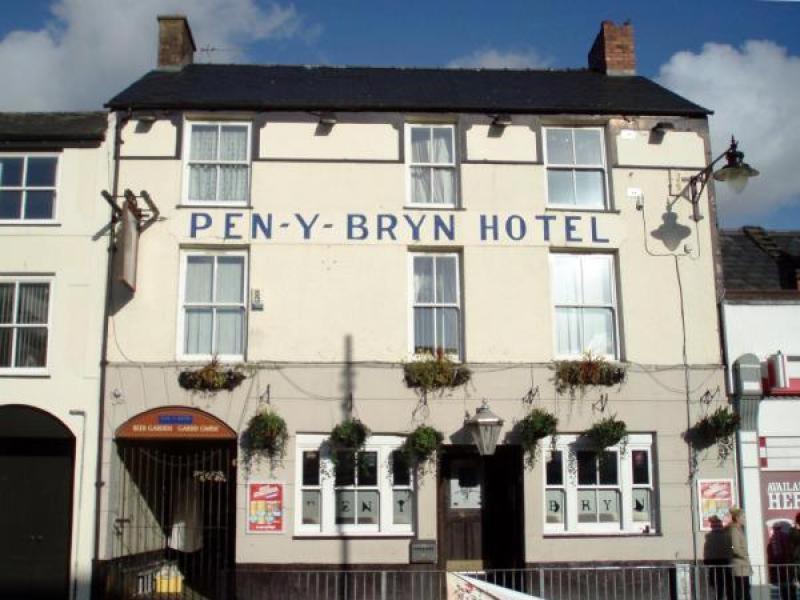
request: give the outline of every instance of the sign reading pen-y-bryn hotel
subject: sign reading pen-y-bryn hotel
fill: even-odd
[[[328,242],[332,233],[335,240],[352,242],[367,241],[395,241],[408,242],[427,241],[459,242],[465,237],[483,242],[550,242],[552,238],[570,242],[606,245],[610,240],[597,217],[592,215],[558,214],[505,215],[480,213],[464,215],[457,219],[455,214],[444,215],[420,212],[398,214],[380,213],[369,215],[361,213],[348,213],[332,217],[317,213],[298,213],[284,214],[228,211],[224,213],[192,212],[189,221],[189,236],[194,239],[204,235],[210,235],[228,240],[276,240],[289,235],[311,241],[319,240],[324,236]]]

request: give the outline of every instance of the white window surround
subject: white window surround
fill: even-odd
[[[610,198],[608,178],[607,155],[605,144],[605,130],[601,127],[580,126],[574,127],[553,125],[542,128],[542,144],[545,173],[544,181],[546,204],[547,208],[565,209],[579,211],[607,211],[612,209]],[[549,170],[572,173],[573,184],[572,188],[575,195],[578,186],[575,175],[580,172],[587,173],[595,172],[602,173],[602,183],[600,187],[603,195],[603,203],[589,203],[581,204],[576,196],[574,203],[558,202],[551,201],[550,196],[551,192],[549,180]],[[579,162],[574,156],[575,152],[574,131],[587,131],[599,133],[599,160]],[[573,158],[572,162],[558,161],[548,150],[548,132],[555,132],[560,130],[573,132]]]
[[[377,489],[379,493],[379,524],[347,525],[337,525],[335,517],[335,470],[330,454],[327,434],[297,434],[295,448],[294,535],[300,537],[409,537],[413,535],[414,516],[412,512],[411,525],[394,525],[393,520],[393,491],[413,489],[413,478],[410,486],[393,486],[391,467],[392,453],[401,447],[405,440],[405,436],[389,435],[373,435],[366,440],[363,451],[378,452],[378,474]],[[302,524],[303,458],[303,451],[320,451],[320,474],[319,485],[309,489],[319,489],[321,497],[321,525]]]
[[[29,276],[23,275],[8,276],[0,275],[0,284],[15,284],[12,312],[10,323],[0,324],[0,328],[12,330],[12,339],[11,356],[12,366],[0,367],[0,376],[47,376],[50,363],[50,350],[53,336],[52,319],[54,300],[53,276],[33,275]],[[17,321],[17,315],[19,299],[19,286],[25,284],[44,284],[48,286],[48,294],[47,319],[46,323],[30,323],[27,327],[43,328],[47,330],[45,346],[45,365],[36,367],[19,367],[13,366],[16,356],[17,330],[21,328]]]
[[[459,252],[408,252],[408,277],[409,311],[408,326],[409,344],[408,351],[410,359],[424,357],[428,354],[416,352],[417,345],[415,323],[415,308],[434,310],[433,328],[434,344],[439,348],[443,339],[437,322],[435,310],[440,309],[455,310],[457,315],[456,332],[458,339],[456,352],[447,352],[448,357],[454,360],[460,360],[463,355],[463,325],[461,267],[461,258]],[[448,300],[417,301],[416,294],[415,267],[415,260],[419,257],[430,257],[434,259],[433,285],[434,293],[438,293],[436,265],[435,258],[452,258],[455,262],[454,272],[455,276],[455,297]]]
[[[3,182],[2,175],[3,167],[0,163],[0,193],[5,191],[21,193],[20,217],[16,218],[5,218],[0,215],[0,224],[35,224],[49,224],[56,223],[59,209],[58,195],[61,173],[61,154],[50,152],[43,153],[31,152],[0,152],[0,159],[23,159],[23,164],[20,185],[7,185]],[[28,164],[29,159],[56,159],[55,170],[52,185],[40,185],[36,186],[27,184]],[[52,204],[51,213],[48,218],[25,218],[25,214],[28,196],[28,192],[48,192],[52,194]]]
[[[226,120],[203,120],[186,118],[183,124],[183,139],[182,144],[183,162],[182,189],[181,204],[185,206],[196,206],[241,207],[250,205],[250,198],[252,175],[252,162],[251,158],[252,144],[252,123],[248,121]],[[214,199],[196,199],[190,198],[190,191],[191,183],[190,176],[191,166],[195,164],[215,165],[217,171],[216,182],[216,191]],[[220,188],[220,167],[227,166],[246,166],[246,178],[244,196],[241,200],[227,200],[219,198]],[[219,158],[219,143],[222,127],[246,127],[245,159],[237,160],[225,160]],[[192,159],[192,131],[195,126],[218,127],[218,133],[216,151],[217,156],[213,159]]]
[[[655,495],[653,456],[654,450],[653,436],[649,434],[629,434],[624,447],[616,446],[606,449],[617,456],[617,485],[588,486],[620,491],[620,500],[621,522],[595,523],[578,522],[578,493],[580,489],[589,489],[578,484],[577,464],[577,451],[589,449],[582,445],[579,434],[558,434],[554,444],[551,437],[543,438],[542,443],[543,464],[541,484],[543,492],[543,531],[545,535],[652,535],[657,533],[658,516]],[[565,515],[565,523],[548,523],[546,519],[547,489],[563,489],[566,498]],[[547,486],[546,463],[552,450],[560,451],[562,455],[562,486]],[[634,451],[647,451],[649,480],[647,484],[633,484],[632,459]],[[649,490],[651,521],[634,520],[634,489]]]
[[[620,359],[620,328],[617,295],[616,265],[615,255],[606,253],[551,252],[549,257],[550,269],[551,297],[553,309],[553,345],[555,357],[559,359],[577,359],[583,357],[588,350],[594,355],[613,360]],[[605,344],[611,351],[600,350],[589,341],[584,318],[590,310],[611,315],[611,324],[607,331],[613,339]],[[559,327],[563,324],[559,317],[559,309],[577,311],[579,317],[576,350],[565,352],[560,350],[560,335],[570,336],[570,332],[560,332]],[[566,298],[562,296],[564,286],[558,281],[559,277],[568,277],[563,273],[559,273],[559,267],[569,266],[570,262],[581,280],[577,284],[580,289],[576,291],[576,298]],[[596,275],[601,265],[608,275],[608,280],[588,280],[592,275]],[[599,285],[599,290],[587,290],[586,281]]]
[[[246,354],[248,325],[249,273],[247,251],[241,250],[198,249],[185,248],[180,251],[180,268],[177,323],[176,356],[179,361],[207,361],[215,358],[222,362],[241,362]],[[202,305],[212,307],[215,313],[212,319],[212,349],[216,347],[216,333],[217,325],[216,308],[241,308],[243,312],[242,321],[242,352],[235,354],[227,353],[212,353],[193,354],[186,351],[186,282],[188,261],[189,257],[209,257],[214,258],[214,270],[212,282],[212,293],[216,295],[217,289],[217,271],[218,257],[239,257],[243,259],[242,288],[239,302],[201,302]],[[194,307],[197,303],[188,303],[188,307]]]
[[[455,124],[437,123],[406,123],[404,130],[404,152],[406,168],[406,206],[411,207],[454,209],[460,207],[459,194],[458,152],[457,143],[456,128]],[[428,161],[415,161],[412,143],[412,132],[416,129],[429,129],[432,137],[435,131],[441,132],[449,130],[449,136],[451,155],[449,160],[436,161],[432,155]],[[414,180],[412,173],[415,168],[426,169],[430,172],[429,180],[431,201],[427,202],[415,202],[414,197]],[[452,201],[434,201],[434,181],[433,172],[438,171],[451,173]],[[431,139],[432,149],[434,143]]]

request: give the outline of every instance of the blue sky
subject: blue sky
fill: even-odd
[[[800,149],[800,1],[733,0],[728,2],[648,1],[601,2],[593,1],[555,2],[534,0],[501,2],[408,0],[404,2],[360,1],[160,0],[31,0],[4,3],[0,24],[0,76],[6,83],[0,110],[95,108],[155,63],[155,14],[180,11],[188,14],[199,47],[217,47],[215,53],[202,53],[197,59],[230,62],[427,66],[510,66],[564,68],[584,68],[587,52],[602,20],[633,21],[639,72],[718,112],[711,122],[715,151],[721,152],[730,133],[737,133],[749,161],[764,173],[738,198],[720,189],[721,219],[725,227],[750,223],[779,228],[800,228],[800,178],[794,165]]]

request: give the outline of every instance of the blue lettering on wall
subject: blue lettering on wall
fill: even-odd
[[[251,217],[251,238],[258,239],[260,231],[266,239],[271,239],[272,223],[272,214],[268,213],[266,216],[266,221],[257,213],[253,213]]]
[[[600,238],[597,228],[597,218],[593,216],[591,219],[591,234],[592,242],[603,243],[609,243],[609,238]]]
[[[303,236],[305,240],[311,239],[311,235],[312,229],[319,217],[319,213],[315,214],[310,222],[306,222],[302,215],[298,213],[295,213],[295,217],[300,225],[303,231]]]
[[[198,230],[199,231],[207,229],[212,225],[212,218],[210,214],[206,213],[192,213],[190,221],[190,238],[196,238]]]
[[[509,238],[515,241],[519,241],[525,237],[527,229],[526,223],[522,217],[518,215],[512,215],[506,219],[505,229]]]
[[[576,227],[575,222],[579,221],[583,218],[579,216],[566,216],[564,219],[566,241],[571,242],[581,242],[582,238],[578,237],[576,233]]]
[[[378,240],[384,239],[384,234],[388,235],[393,240],[397,239],[395,235],[394,230],[397,225],[397,219],[394,215],[388,214],[377,214],[377,234]]]
[[[354,214],[352,213],[347,215],[347,240],[363,240],[367,238],[368,234],[368,230],[365,224],[367,220],[363,214]],[[360,231],[357,236],[356,230]]]
[[[453,215],[448,215],[447,221],[446,223],[444,217],[435,214],[434,219],[434,239],[438,241],[440,238],[440,234],[444,234],[449,241],[454,241],[455,235],[455,221]]]
[[[487,216],[482,214],[480,217],[480,235],[481,241],[487,241],[487,232],[492,231],[492,241],[498,241],[498,219],[497,215],[491,215],[491,224],[487,224]]]
[[[233,233],[235,226],[234,219],[239,219],[243,217],[243,213],[225,213],[224,232],[224,239],[242,239],[242,236],[237,234]]]
[[[543,225],[543,237],[544,241],[550,241],[550,223],[557,218],[553,215],[536,215],[534,219],[542,221]]]
[[[422,215],[420,216],[418,221],[416,223],[410,215],[403,215],[405,220],[411,228],[413,241],[420,241],[420,233],[421,227],[425,221],[427,215]]]

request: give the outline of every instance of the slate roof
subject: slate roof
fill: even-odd
[[[767,231],[759,227],[744,227],[737,230],[722,230],[720,234],[724,282],[727,295],[733,297],[737,296],[764,297],[800,296],[797,277],[800,270],[800,231]]]
[[[473,112],[662,115],[704,117],[711,112],[641,76],[609,76],[589,70],[517,70],[349,67],[259,65],[190,64],[179,70],[155,70],[148,73],[108,102],[106,106],[115,109],[208,109],[459,112]]]
[[[4,146],[15,145],[51,143],[60,144],[74,142],[98,142],[104,139],[107,126],[107,114],[102,112],[61,112],[57,113],[41,112],[18,112],[14,113],[0,113],[0,145]]]

